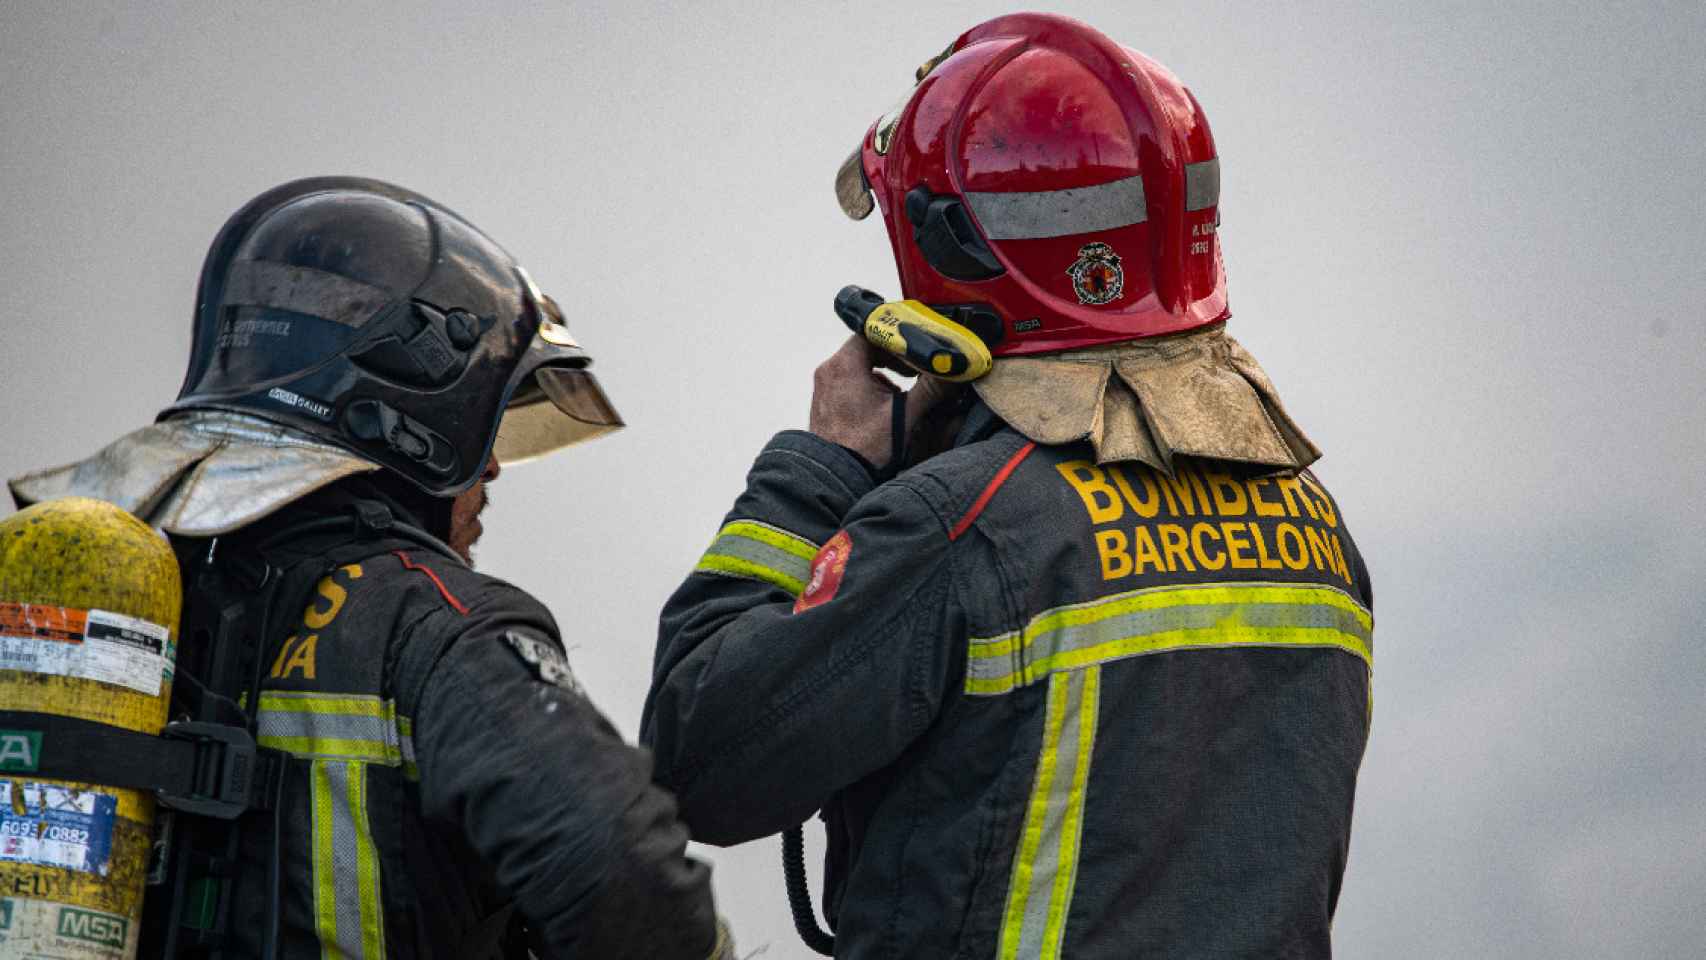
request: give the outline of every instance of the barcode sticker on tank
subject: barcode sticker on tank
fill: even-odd
[[[109,611],[76,609],[32,604],[0,603],[0,669],[85,679],[125,687],[150,696],[159,695],[163,676],[169,678],[170,631],[164,626]]]
[[[108,875],[117,798],[97,791],[74,790],[56,785],[31,782],[18,783],[0,780],[0,862],[22,862],[62,868],[104,876]]]
[[[130,688],[151,696],[158,695],[166,663],[165,654],[169,633],[167,628],[139,619],[101,610],[89,611],[84,646],[84,677]]]

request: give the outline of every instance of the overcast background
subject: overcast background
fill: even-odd
[[[1706,66],[1706,7],[1698,2],[1437,2],[1426,4],[1061,3],[1054,6],[1167,63],[1191,85],[1211,120],[1223,161],[1223,232],[1237,336],[1259,357],[1327,458],[1320,464],[1367,556],[1377,591],[1376,711],[1335,937],[1342,957],[1699,957],[1706,948],[1706,479]],[[768,435],[805,424],[811,368],[843,338],[828,302],[843,283],[897,289],[881,226],[845,222],[830,191],[833,169],[872,120],[911,84],[913,68],[966,28],[1010,7],[971,2],[312,5],[0,3],[0,477],[74,460],[151,418],[180,385],[200,258],[225,216],[262,189],[299,176],[348,172],[400,182],[454,207],[508,247],[564,305],[631,429],[553,460],[508,472],[496,487],[480,565],[539,594],[562,622],[578,675],[628,736],[636,731],[660,605],[703,549]],[[806,957],[789,924],[775,840],[707,853],[744,953]]]

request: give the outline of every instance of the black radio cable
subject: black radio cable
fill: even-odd
[[[823,956],[834,956],[835,938],[818,926],[811,899],[805,871],[803,825],[797,825],[783,832],[783,866],[788,899],[796,930],[809,948]]]

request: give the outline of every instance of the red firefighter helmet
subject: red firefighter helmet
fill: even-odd
[[[1165,67],[1072,18],[1028,13],[1001,17],[972,28],[919,70],[919,83],[899,108],[875,122],[837,177],[837,195],[848,215],[860,220],[872,210],[872,193],[886,220],[905,295],[973,323],[997,356],[1042,353],[1180,332],[1224,320],[1229,314],[1218,236],[1219,162],[1204,112],[1186,87]]]

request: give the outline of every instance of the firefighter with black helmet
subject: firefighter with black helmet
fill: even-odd
[[[1023,13],[975,26],[920,69],[912,93],[873,125],[837,177],[837,198],[855,220],[881,208],[906,300],[888,304],[853,287],[835,300],[839,312],[885,355],[855,336],[816,372],[809,431],[783,431],[759,454],[725,523],[664,611],[642,735],[698,840],[728,845],[783,831],[791,907],[809,945],[838,957],[1324,957],[1348,849],[1353,792],[1369,726],[1373,589],[1339,505],[1308,468],[1320,453],[1283,409],[1265,372],[1224,330],[1229,313],[1219,239],[1220,161],[1201,106],[1168,69],[1073,19]],[[795,826],[821,810],[829,834],[823,906],[835,935],[817,929]],[[872,374],[891,354],[925,373],[906,395]],[[930,375],[975,377],[968,391]],[[955,423],[941,447],[925,437]]]
[[[420,195],[373,179],[325,178],[285,183],[239,209],[214,240],[200,280],[190,364],[180,396],[153,425],[126,435],[85,461],[11,481],[18,506],[74,495],[118,504],[171,537],[186,591],[172,715],[204,723],[254,764],[216,796],[175,800],[148,892],[142,949],[146,956],[396,957],[728,957],[733,947],[713,908],[708,867],[685,856],[687,837],[670,796],[651,784],[647,755],[625,744],[573,680],[556,622],[534,597],[469,565],[485,486],[507,466],[622,426],[558,310],[509,255],[459,215]]]

